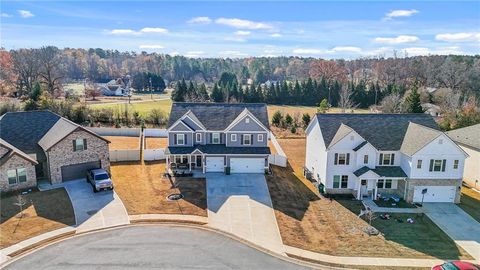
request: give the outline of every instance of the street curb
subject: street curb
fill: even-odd
[[[70,231],[72,232],[68,232],[50,237],[39,241],[26,247],[17,250],[9,254],[7,254],[7,256],[12,258],[18,256],[36,248],[39,248],[53,241],[59,241],[70,237],[76,235],[75,231]]]

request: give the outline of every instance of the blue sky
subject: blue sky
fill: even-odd
[[[390,57],[395,49],[400,55],[457,54],[480,54],[480,1],[453,2],[447,1],[405,1],[283,1],[279,2],[233,1],[224,2],[182,1],[173,2],[161,1],[132,2],[128,1],[30,1],[1,1],[0,32],[1,46],[8,49],[54,45],[59,47],[116,49],[122,51],[142,51],[184,55],[192,57],[233,57],[294,55],[327,58],[355,58],[381,55]]]

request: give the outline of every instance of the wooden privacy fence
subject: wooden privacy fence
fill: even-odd
[[[270,139],[276,150],[277,154],[273,154],[269,155],[269,163],[275,165],[283,167],[287,167],[287,162],[288,160],[286,155],[278,142],[275,137],[273,133],[270,132]]]
[[[110,157],[110,161],[113,162],[132,161],[140,161],[141,157],[141,150],[139,149],[137,150],[113,150],[109,151]]]

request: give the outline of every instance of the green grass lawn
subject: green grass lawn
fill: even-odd
[[[84,93],[84,87],[83,83],[67,83],[69,84],[64,84],[63,87],[65,91],[71,90],[72,91],[77,95],[83,95]]]
[[[92,108],[98,109],[103,108],[110,108],[116,110],[124,110],[125,106],[129,106],[128,107],[131,112],[135,111],[139,112],[142,116],[147,116],[149,112],[153,109],[159,109],[169,115],[172,104],[172,101],[169,99],[166,100],[152,101],[137,103],[133,103],[129,104],[125,103],[121,104],[103,104],[101,103],[88,105]]]
[[[391,220],[384,220],[380,218],[380,213],[375,213],[375,217],[372,221],[372,226],[379,230],[385,239],[425,254],[442,259],[473,259],[470,255],[445,234],[439,227],[424,214],[403,214],[391,213]],[[358,215],[363,206],[360,201],[352,200],[343,200],[337,199],[338,202],[351,211]],[[406,218],[411,218],[415,221],[412,225],[406,222]],[[401,219],[403,222],[396,221]]]
[[[380,207],[395,208],[416,208],[416,206],[412,204],[406,202],[402,199],[397,203],[391,199],[387,201],[381,200],[376,200],[374,201],[376,205]],[[394,204],[396,205],[391,205]]]
[[[302,114],[307,113],[312,116],[313,115],[318,112],[317,111],[317,107],[313,106],[304,106],[284,105],[267,105],[269,117],[271,118],[273,114],[277,111],[281,111],[284,115],[288,113],[289,114],[293,116],[297,114],[299,114],[300,118]],[[342,112],[340,108],[331,108],[326,112],[329,113],[340,113]],[[371,112],[367,109],[357,109],[353,110],[354,113],[367,113]]]
[[[462,187],[462,194],[461,201],[459,205],[463,210],[469,214],[476,220],[480,223],[480,193],[477,192],[471,189],[466,187]]]

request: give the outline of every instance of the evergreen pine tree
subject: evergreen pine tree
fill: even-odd
[[[37,102],[42,93],[42,90],[39,82],[37,81],[36,81],[33,86],[32,91],[30,95],[30,97],[33,101]]]
[[[200,101],[201,100],[203,102],[208,101],[210,98],[205,85],[204,83],[199,87],[198,87],[197,91],[197,95]]]
[[[171,99],[176,102],[183,102],[185,101],[185,97],[187,93],[187,87],[184,79],[181,80],[183,81],[177,83],[174,90],[172,92]]]
[[[223,93],[221,89],[219,88],[217,84],[215,84],[212,91],[211,96],[211,100],[215,102],[223,102],[224,100]]]
[[[322,113],[326,113],[326,111],[328,111],[329,106],[328,102],[326,98],[324,98],[320,103],[318,108],[317,111],[317,112]]]
[[[417,82],[415,82],[410,93],[406,98],[405,101],[406,111],[410,113],[422,113],[424,112],[422,106],[421,107],[420,95],[418,92],[418,86]]]

